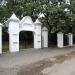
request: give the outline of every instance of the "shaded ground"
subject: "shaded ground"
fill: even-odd
[[[55,48],[41,49],[40,50],[30,49],[26,51],[22,51],[19,53],[11,53],[13,54],[9,53],[4,53],[1,55],[0,56],[0,75],[45,75],[42,71],[46,68],[50,66],[50,67],[54,65],[56,63],[60,63],[58,64],[62,63],[66,58],[66,60],[74,57],[75,56],[71,53],[75,53],[72,51],[75,51],[75,47],[70,48],[69,46],[69,48],[65,48],[61,49]],[[71,55],[68,53],[70,53],[74,56],[69,56]]]
[[[43,70],[43,73],[42,70],[46,68],[49,67],[48,68],[53,66],[55,64],[60,64],[64,62],[65,60],[69,60],[75,58],[75,51],[73,51],[73,52],[62,55],[56,56],[52,58],[48,58],[33,64],[28,65],[30,66],[24,67],[24,64],[21,69],[18,73],[17,75],[46,75],[46,73],[45,74]],[[45,73],[46,72],[48,70],[46,69]],[[59,66],[58,65],[58,67],[59,67]],[[64,69],[65,71],[65,68]],[[48,72],[49,72],[50,71],[48,71]],[[50,75],[51,75],[51,74],[50,73]]]

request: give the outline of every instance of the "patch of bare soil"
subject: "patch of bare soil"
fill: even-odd
[[[75,51],[72,52],[65,55],[56,56],[52,58],[47,58],[38,62],[31,64],[27,66],[23,66],[25,65],[21,66],[21,68],[17,74],[18,75],[45,75],[47,74],[43,74],[42,71],[44,69],[48,67],[50,67],[54,65],[55,64],[60,64],[64,62],[66,60],[72,59],[75,58]]]

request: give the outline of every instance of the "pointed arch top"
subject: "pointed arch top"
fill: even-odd
[[[11,17],[8,19],[13,20],[18,20],[19,22],[19,20],[15,14],[14,12]]]
[[[47,27],[43,27],[42,30],[44,31],[48,31]]]
[[[24,16],[20,22],[20,24],[28,24],[33,25],[33,22],[31,17],[29,16],[25,16],[25,18]]]
[[[3,26],[2,22],[1,24],[0,22],[0,26]]]

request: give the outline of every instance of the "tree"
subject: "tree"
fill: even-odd
[[[73,0],[71,2],[71,8],[72,14],[75,14],[75,1]]]
[[[71,27],[73,23],[72,24],[73,21],[72,16],[73,18],[72,14],[64,12],[64,9],[67,8],[70,10],[72,10],[74,13],[74,8],[75,10],[73,2],[70,8],[70,5],[65,5],[67,4],[60,5],[58,8],[58,5],[54,3],[52,4],[51,5],[49,0],[10,0],[12,1],[8,0],[7,1],[9,2],[5,5],[7,6],[0,6],[0,12],[1,16],[0,17],[0,21],[3,22],[4,21],[5,22],[10,16],[13,12],[20,18],[22,18],[22,17],[27,15],[31,16],[33,20],[37,19],[38,17],[38,15],[40,12],[44,14],[45,16],[45,18],[41,19],[41,21],[43,24],[44,25],[48,28],[50,33],[55,33],[60,31],[65,32],[66,32],[67,29],[67,33]]]
[[[72,24],[72,20],[71,22],[72,18],[71,14],[64,11],[64,7],[66,7],[61,5],[59,8],[58,5],[51,4],[53,5],[47,5],[47,9],[45,11],[45,18],[42,18],[41,21],[43,24],[43,25],[47,27],[49,31],[49,33],[56,33],[61,31],[62,32],[66,33],[71,32]]]

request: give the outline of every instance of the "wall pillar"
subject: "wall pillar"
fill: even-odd
[[[19,50],[19,20],[14,13],[10,18],[9,21],[9,48],[10,52],[18,52]]]
[[[59,48],[63,48],[63,34],[64,33],[60,32],[58,33],[57,34],[57,47]]]
[[[35,27],[33,28],[35,29],[34,34],[34,48],[38,49],[41,48],[41,22],[37,19],[34,24]]]
[[[42,32],[42,46],[43,48],[47,48],[48,46],[48,29],[45,27],[43,27]]]
[[[0,22],[0,54],[2,54],[2,24]]]
[[[68,40],[69,46],[73,46],[73,34],[72,33],[68,33]]]

